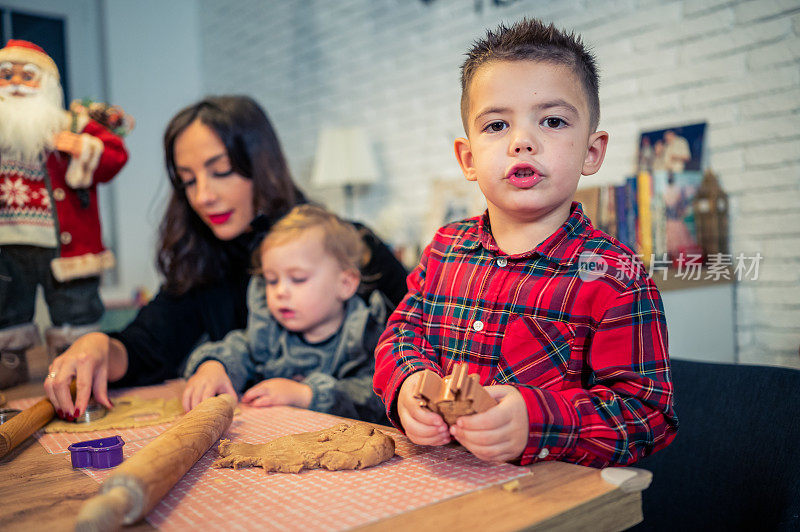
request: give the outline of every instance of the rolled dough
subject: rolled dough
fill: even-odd
[[[232,468],[261,467],[267,472],[273,471],[289,473],[297,473],[304,469],[322,468],[332,470],[361,469],[376,465],[391,458],[394,454],[395,442],[391,437],[365,423],[355,423],[351,425],[344,423],[323,430],[284,436],[263,444],[232,443],[228,440],[221,440],[219,447],[220,458],[212,464],[217,468]]]
[[[164,423],[174,420],[184,414],[181,398],[163,399],[146,399],[134,397],[121,397],[114,400],[114,409],[108,411],[105,416],[94,421],[83,423],[68,422],[56,418],[43,428],[47,433],[62,432],[76,433],[112,429],[120,429],[141,427]]]

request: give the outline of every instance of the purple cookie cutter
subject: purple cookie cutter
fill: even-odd
[[[123,460],[123,452],[122,448],[125,443],[120,436],[104,438],[80,442],[72,444],[67,448],[71,452],[72,468],[92,467],[98,469],[103,469],[113,467],[119,465]]]

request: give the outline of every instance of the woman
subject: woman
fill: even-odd
[[[278,140],[264,111],[249,96],[210,97],[179,112],[168,125],[164,138],[166,165],[173,190],[161,227],[157,265],[166,280],[157,296],[139,312],[136,318],[123,332],[111,334],[93,333],[81,337],[70,348],[54,360],[43,386],[59,417],[72,420],[83,412],[91,395],[106,408],[113,407],[107,396],[107,385],[126,386],[150,384],[177,377],[190,351],[201,341],[220,341],[229,331],[246,327],[246,297],[253,247],[276,220],[306,199],[292,180]],[[365,281],[358,292],[365,296],[378,288],[396,305],[405,293],[405,269],[374,234],[358,224],[371,255],[361,274]],[[77,396],[74,404],[69,392],[69,383],[76,378]]]

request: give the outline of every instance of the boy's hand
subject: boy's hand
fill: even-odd
[[[482,413],[460,417],[455,424],[450,427],[450,431],[454,438],[479,459],[491,462],[503,462],[517,458],[521,455],[527,444],[529,431],[527,407],[521,394],[515,387],[506,385],[486,386],[487,392],[500,403]]]
[[[247,390],[242,397],[243,402],[255,407],[261,407],[287,405],[303,408],[307,408],[311,403],[313,392],[309,385],[289,379],[283,378],[273,378],[264,380]]]
[[[422,375],[422,370],[406,378],[401,387],[398,397],[398,415],[408,438],[414,443],[421,445],[446,445],[451,440],[447,425],[439,415],[419,405],[419,400],[413,397],[417,384]]]
[[[200,365],[188,381],[182,397],[183,407],[187,412],[196,406],[205,399],[211,397],[221,394],[227,393],[236,398],[237,395],[227,374],[224,365],[217,361],[213,360],[208,360]]]

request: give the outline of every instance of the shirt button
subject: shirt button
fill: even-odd
[[[60,234],[60,241],[62,244],[67,245],[71,243],[72,239],[72,237],[70,233],[65,231]]]
[[[549,454],[549,450],[546,448],[542,448],[538,454],[538,458],[541,459],[545,459]]]
[[[507,264],[507,259],[504,257],[498,257],[496,261],[497,266],[501,267],[505,267]]]
[[[473,324],[472,326],[475,331],[480,332],[482,329],[483,331],[484,326],[483,322],[479,320],[476,320]]]
[[[65,193],[63,189],[59,188],[55,188],[53,191],[53,196],[56,201],[61,201],[65,199]]]

